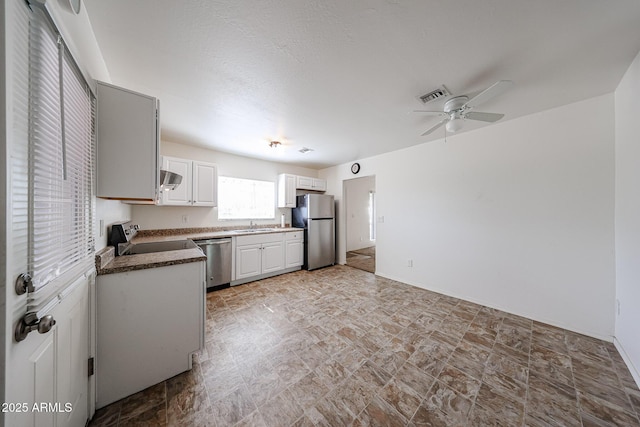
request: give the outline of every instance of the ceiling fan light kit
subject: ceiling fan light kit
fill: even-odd
[[[445,126],[448,133],[454,133],[463,128],[463,119],[461,118],[455,118],[448,121],[447,122]]]
[[[421,136],[427,135],[444,125],[447,132],[453,133],[462,129],[464,120],[468,119],[492,123],[497,121],[504,117],[504,114],[471,111],[477,106],[501,94],[511,86],[514,82],[507,80],[500,80],[470,99],[468,96],[456,96],[446,101],[444,105],[443,111],[434,111],[416,110],[415,112],[444,117],[441,121],[424,132]],[[440,93],[436,90],[427,95],[423,95],[420,99],[431,96],[429,94]],[[437,96],[431,99],[432,100],[442,96]]]

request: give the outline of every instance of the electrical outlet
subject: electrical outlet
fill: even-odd
[[[407,263],[408,268],[409,267],[413,267],[413,260],[411,259],[409,259]]]
[[[385,217],[383,216],[379,216],[378,219],[378,223],[384,223],[385,221]]]
[[[101,219],[99,221],[99,235],[101,238],[104,234],[104,221],[105,220]]]
[[[182,215],[181,219],[183,224],[187,224],[189,219],[188,215]]]

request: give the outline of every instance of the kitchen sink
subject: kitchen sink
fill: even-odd
[[[276,230],[273,228],[260,228],[258,229],[245,229],[233,230],[230,232],[237,233],[245,233],[264,232],[268,232]]]
[[[187,249],[193,249],[199,247],[191,240],[174,240],[170,241],[153,242],[132,244],[123,254],[124,255],[144,254]]]

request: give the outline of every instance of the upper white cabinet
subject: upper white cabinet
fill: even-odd
[[[328,184],[324,179],[286,174],[280,174],[278,177],[278,208],[291,208],[296,207],[296,189],[318,191],[325,192]]]
[[[161,201],[161,205],[194,206],[217,206],[217,168],[215,164],[204,162],[178,158],[163,156],[162,161],[162,169],[168,170],[179,174],[183,177],[181,184],[174,190],[162,192]]]
[[[198,161],[194,161],[192,168],[192,175],[193,179],[192,184],[193,206],[217,206],[217,188],[218,184],[217,166],[214,164]]]
[[[284,208],[282,207],[291,208],[296,207],[296,181],[297,177],[295,175],[287,174],[280,174],[278,178],[278,208]]]
[[[154,202],[158,199],[159,177],[159,127],[158,112],[159,104],[156,98],[97,81],[97,197],[136,201]]]
[[[326,180],[318,178],[307,177],[301,176],[297,176],[297,180],[296,187],[297,189],[301,189],[319,191],[326,191]]]

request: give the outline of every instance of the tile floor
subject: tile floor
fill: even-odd
[[[311,272],[301,271],[207,294],[206,349],[195,356],[194,369],[97,411],[91,426],[165,425],[174,426],[492,426],[640,426],[640,393],[622,360],[612,344],[519,317],[375,276],[346,266],[336,266]]]

